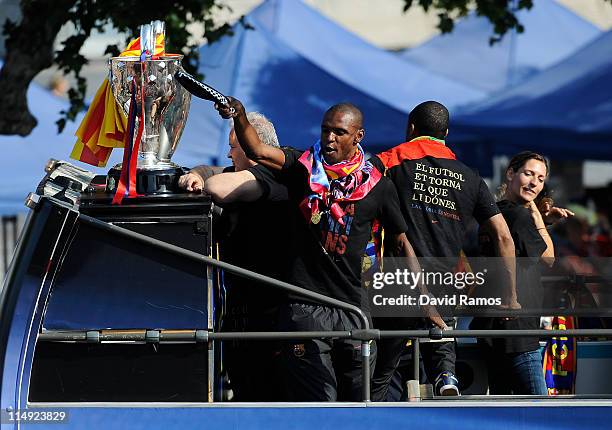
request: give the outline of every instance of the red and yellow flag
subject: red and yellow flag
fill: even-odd
[[[99,167],[105,166],[113,148],[123,148],[127,124],[127,119],[121,111],[114,98],[108,79],[104,79],[78,129],[75,134],[78,138],[70,155],[71,158]],[[140,57],[140,37],[129,43],[126,49],[119,55],[123,57],[130,56]],[[157,36],[154,57],[164,55],[164,39],[162,34]]]

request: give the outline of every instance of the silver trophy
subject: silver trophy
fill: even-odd
[[[135,115],[133,144],[137,136],[137,131],[141,123],[145,123],[138,154],[137,170],[158,170],[179,167],[170,161],[175,151],[187,120],[191,96],[174,78],[175,73],[182,69],[181,65],[182,55],[167,55],[152,59],[155,48],[156,35],[164,33],[164,23],[158,20],[141,27],[141,45],[142,55],[138,57],[113,57],[110,61],[110,82],[113,95],[124,115],[128,117],[131,107]],[[130,107],[133,98],[136,106]]]

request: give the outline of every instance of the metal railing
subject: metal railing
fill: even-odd
[[[2,268],[0,274],[0,280],[2,280],[9,267],[9,263],[18,239],[18,216],[16,215],[9,216],[3,215],[1,218],[1,232],[2,254]]]
[[[359,307],[291,284],[232,265],[168,243],[100,220],[83,214],[79,214],[79,221],[112,234],[119,235],[145,244],[151,245],[199,263],[203,263],[226,271],[235,275],[259,282],[266,285],[306,298],[315,302],[344,310],[357,316],[361,322],[363,328],[339,335],[361,341],[361,349],[363,376],[363,401],[370,401],[370,340],[377,338],[377,331],[370,328],[370,324],[367,316]],[[329,332],[287,332],[283,333],[269,333],[265,339],[294,339],[298,338],[311,339],[325,337],[338,337],[329,335]],[[240,339],[239,335],[244,335],[248,333],[210,333],[209,337],[214,335],[217,339],[231,339],[232,335],[236,335],[235,339]]]
[[[213,340],[278,340],[332,338],[360,340],[362,348],[362,367],[363,401],[370,402],[370,341],[385,338],[404,338],[413,340],[413,357],[419,357],[419,338],[435,339],[450,338],[524,337],[528,336],[546,338],[592,336],[612,338],[612,329],[529,330],[442,330],[438,328],[427,330],[380,330],[370,328],[368,317],[358,307],[324,295],[238,267],[124,228],[81,214],[78,218],[84,223],[107,232],[129,238],[164,250],[200,263],[204,263],[248,279],[257,281],[272,287],[295,294],[319,303],[339,308],[356,315],[361,320],[362,328],[348,331],[257,332],[212,332],[196,329],[174,330],[115,330],[47,331],[40,333],[38,339],[42,341],[64,341],[96,343],[110,341],[125,341],[158,343],[173,342],[183,342],[206,343]],[[415,377],[418,381],[419,369],[419,360],[413,360]]]

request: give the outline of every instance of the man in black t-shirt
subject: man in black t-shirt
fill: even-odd
[[[369,315],[367,297],[361,283],[361,262],[376,219],[386,227],[388,248],[396,255],[413,256],[413,251],[404,233],[406,226],[400,211],[397,194],[391,182],[367,161],[359,144],[364,136],[361,112],[351,104],[335,105],[326,112],[321,125],[321,140],[305,152],[290,148],[277,149],[262,145],[245,115],[242,103],[230,97],[230,105],[217,107],[224,118],[233,117],[238,139],[248,157],[276,172],[279,180],[287,186],[292,204],[291,225],[288,230],[273,232],[285,239],[284,251],[289,259],[287,281],[302,287],[357,306]],[[361,345],[359,341],[336,339],[319,339],[307,341],[292,341],[284,344],[281,353],[288,400],[296,401],[361,400]],[[361,327],[356,316],[340,309],[327,307],[292,295],[280,318],[280,328],[287,331],[322,330],[350,330]],[[258,179],[262,187],[269,187],[269,180],[261,175]]]
[[[274,180],[269,170],[247,158],[237,141],[233,128],[229,134],[229,157],[233,164],[218,174],[209,166],[197,166],[179,180],[179,185],[191,191],[203,191],[211,195],[213,201],[223,207],[222,215],[215,219],[213,232],[219,247],[219,256],[222,261],[278,279],[284,278],[283,269],[286,265],[285,254],[281,251],[283,243],[281,236],[270,234],[275,228],[283,229],[288,215],[288,199],[287,188]],[[235,401],[281,401],[278,373],[278,344],[270,341],[225,341],[223,345],[223,362],[228,372]],[[281,291],[229,273],[223,272],[223,285],[226,292],[222,330],[232,332],[255,331],[273,331],[276,327],[276,318],[283,295]],[[272,147],[279,147],[278,140],[272,123],[259,113],[249,111],[248,116],[262,142]],[[269,186],[263,190],[257,185],[256,176],[270,177]]]
[[[443,257],[437,262],[431,258],[426,259],[427,270],[444,272],[453,271],[453,266],[448,263],[451,258],[459,258],[468,224],[472,219],[491,230],[499,256],[505,257],[508,270],[508,282],[512,283],[514,247],[508,228],[495,203],[494,199],[483,180],[476,173],[459,161],[446,145],[444,140],[448,132],[448,110],[439,103],[430,100],[415,107],[408,116],[407,141],[372,158],[372,163],[390,178],[398,191],[402,213],[408,226],[406,233],[418,257]],[[421,347],[429,379],[434,385],[435,395],[459,395],[458,382],[455,376],[455,347],[454,342],[424,342]],[[372,387],[372,399],[381,401],[386,400],[388,385],[395,370],[406,341],[401,339],[384,339],[379,345],[379,354]],[[408,320],[394,320],[387,318],[378,322],[378,328],[403,329],[397,324],[406,324]],[[507,299],[516,308],[516,294]]]

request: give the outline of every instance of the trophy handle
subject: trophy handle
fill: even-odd
[[[199,81],[181,68],[175,74],[176,80],[188,91],[194,96],[223,105],[228,106],[229,102],[226,96],[221,93],[210,86]]]

